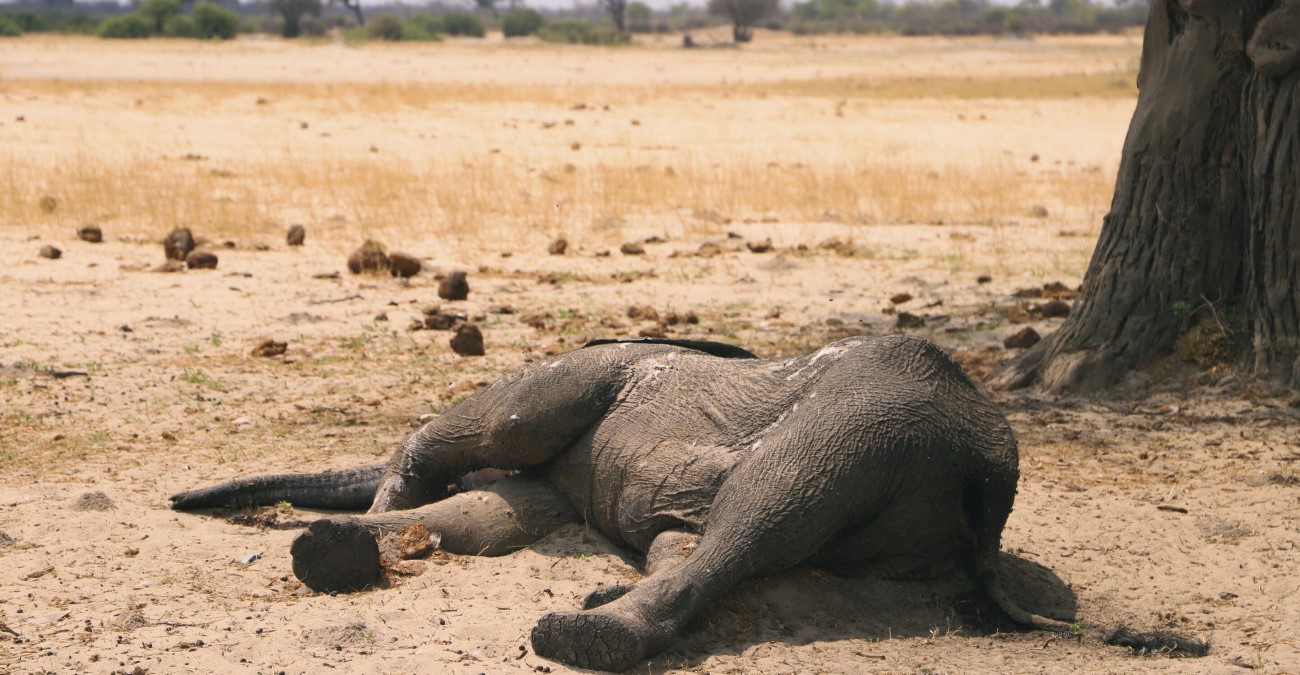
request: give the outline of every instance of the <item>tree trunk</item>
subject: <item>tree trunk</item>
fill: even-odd
[[[1129,373],[1171,356],[1189,335],[1215,339],[1222,352],[1260,375],[1293,386],[1300,384],[1300,178],[1295,166],[1300,154],[1300,2],[1289,0],[1152,0],[1144,38],[1137,107],[1125,141],[1114,197],[1085,279],[1079,302],[1061,328],[995,375],[994,386],[1014,388],[1038,384],[1049,390],[1082,392],[1110,387]]]

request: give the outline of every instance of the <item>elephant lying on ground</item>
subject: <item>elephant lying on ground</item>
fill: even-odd
[[[647,555],[647,576],[634,585],[602,589],[588,597],[584,610],[545,614],[531,632],[535,653],[579,667],[621,671],[666,648],[701,609],[743,581],[807,563],[858,574],[897,578],[930,578],[956,570],[971,570],[985,596],[1019,625],[1062,626],[1021,609],[1007,596],[999,579],[1000,536],[1016,495],[1018,454],[1016,441],[1004,417],[942,350],[919,337],[901,336],[846,338],[800,358],[761,360],[738,348],[716,343],[667,340],[605,341],[527,366],[476,393],[406,439],[388,463],[351,471],[250,478],[171,497],[175,509],[291,502],[299,506],[346,509],[370,507],[368,514],[316,520],[293,542],[294,572],[316,590],[352,590],[369,584],[380,574],[376,532],[423,522],[452,553],[498,555],[526,546],[561,524],[584,521],[611,539]],[[513,472],[481,489],[464,489],[487,468]]]

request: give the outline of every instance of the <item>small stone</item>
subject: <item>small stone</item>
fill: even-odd
[[[697,250],[696,254],[698,257],[709,258],[713,257],[722,253],[721,247],[716,242],[703,242]]]
[[[1026,349],[1033,346],[1041,340],[1041,336],[1031,327],[1025,327],[1005,339],[1003,343],[1005,348],[1010,349]]]
[[[642,255],[646,252],[643,244],[639,242],[628,242],[621,245],[620,250],[624,255]]]
[[[260,342],[251,352],[252,356],[265,357],[273,357],[285,354],[287,350],[287,343],[268,338]]]
[[[1042,289],[1038,288],[1024,288],[1016,291],[1012,294],[1013,297],[1022,299],[1029,298],[1040,298],[1044,295]]]
[[[1046,218],[1050,215],[1048,209],[1044,205],[1038,204],[1040,205],[1034,205],[1031,209],[1031,216],[1038,218]]]
[[[190,252],[194,251],[197,245],[191,232],[188,228],[175,228],[164,238],[163,243],[165,253],[167,260],[185,261]]]
[[[422,327],[432,330],[450,330],[455,324],[458,317],[453,315],[438,313],[433,313],[424,315]]]
[[[633,306],[629,307],[626,314],[628,318],[649,321],[659,321],[659,313],[652,307],[647,305],[645,306]]]
[[[287,244],[290,246],[302,246],[305,241],[305,227],[300,224],[294,224],[289,227],[286,237]]]
[[[568,243],[566,239],[562,238],[558,238],[550,243],[547,248],[548,253],[551,255],[565,255],[568,247]]]
[[[63,252],[57,247],[50,245],[43,245],[39,252],[40,257],[55,260],[60,258]]]
[[[467,299],[470,288],[467,279],[467,273],[463,271],[453,271],[440,281],[438,292],[439,297],[446,300],[463,300]]]
[[[474,323],[462,323],[457,328],[455,333],[450,340],[450,346],[455,353],[462,356],[485,356],[484,338],[480,330]]]
[[[41,197],[38,203],[41,210],[47,213],[52,213],[57,210],[59,203],[57,199],[49,194]],[[23,121],[20,117],[18,121]]]
[[[992,282],[993,278],[989,275],[980,275],[977,279],[977,284],[984,285]]]
[[[386,312],[380,312],[374,316],[373,321],[378,322],[385,322],[389,320],[389,318]]]
[[[352,274],[372,273],[378,273],[389,270],[390,262],[383,245],[373,240],[366,240],[362,245],[350,255],[347,261],[347,267]]]
[[[903,329],[912,329],[924,327],[925,323],[924,317],[912,314],[908,312],[898,312],[896,326]]]
[[[101,243],[103,239],[101,228],[93,224],[87,224],[77,230],[77,235],[80,240],[92,243]]]
[[[914,298],[910,293],[902,292],[891,296],[890,302],[895,305],[903,304],[912,300]]]
[[[216,269],[218,264],[218,257],[213,253],[206,251],[196,250],[190,252],[185,259],[185,263],[189,269]]]
[[[402,252],[394,252],[389,254],[390,270],[392,276],[399,277],[410,277],[419,273],[422,268],[422,263],[418,258]]]
[[[765,253],[770,252],[773,248],[771,239],[770,237],[758,242],[747,242],[746,246],[752,253]]]
[[[1043,318],[1061,318],[1068,317],[1072,307],[1067,303],[1063,301],[1054,299],[1043,304],[1040,309],[1040,313]]]
[[[0,530],[0,548],[5,548],[11,546],[15,543],[15,539],[11,536],[2,530]]]

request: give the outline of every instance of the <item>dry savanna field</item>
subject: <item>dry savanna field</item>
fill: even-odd
[[[546,610],[571,609],[595,586],[637,578],[635,559],[578,526],[501,559],[434,556],[393,567],[383,588],[333,597],[309,593],[290,573],[289,541],[316,514],[285,505],[237,512],[173,513],[165,497],[180,490],[251,473],[349,467],[382,459],[404,435],[508,370],[598,337],[657,335],[732,341],[765,356],[797,354],[842,336],[907,331],[935,339],[979,378],[1016,353],[1003,340],[1028,326],[1046,335],[1080,282],[1107,207],[1135,92],[1140,36],[1032,39],[812,38],[763,33],[742,49],[681,49],[673,36],[624,48],[580,48],[495,40],[394,46],[245,38],[226,43],[30,37],[0,41],[0,672],[567,672],[526,649],[532,623]],[[805,568],[746,585],[706,614],[675,647],[636,668],[647,673],[1072,672],[1300,672],[1300,486],[1297,402],[1215,367],[1173,361],[1130,382],[1145,398],[1069,399],[993,391],[1022,440],[1022,486],[1003,543],[1027,606],[1077,623],[1077,635],[990,632],[962,611],[952,584],[843,579]],[[1175,631],[1211,641],[1209,656],[1181,660],[1102,644],[1099,633],[1121,625]],[[346,256],[367,238],[422,260],[423,272],[408,279],[347,273]],[[216,269],[165,271],[161,238],[184,225],[220,258]],[[444,330],[411,330],[436,305],[481,327],[486,356],[457,356]],[[440,301],[438,276],[468,271],[469,299]],[[288,344],[281,356],[252,355],[266,338]],[[303,224],[306,245],[288,247],[285,230]],[[102,228],[102,244],[77,239],[86,224]]]

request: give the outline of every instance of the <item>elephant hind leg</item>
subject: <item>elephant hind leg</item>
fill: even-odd
[[[410,525],[421,524],[439,536],[441,548],[453,554],[499,556],[524,548],[561,525],[580,522],[578,515],[559,491],[548,482],[528,476],[510,476],[479,490],[467,491],[417,509],[322,519],[315,521],[295,539],[291,547],[295,575],[312,589],[323,592],[359,590],[376,582],[380,574],[378,538],[382,532],[397,532]]]
[[[646,554],[644,569],[647,575],[651,576],[678,566],[693,554],[700,538],[698,533],[677,529],[660,532],[652,542]],[[602,587],[590,593],[584,598],[583,609],[587,610],[599,607],[618,599],[632,590],[633,584],[614,584]]]

